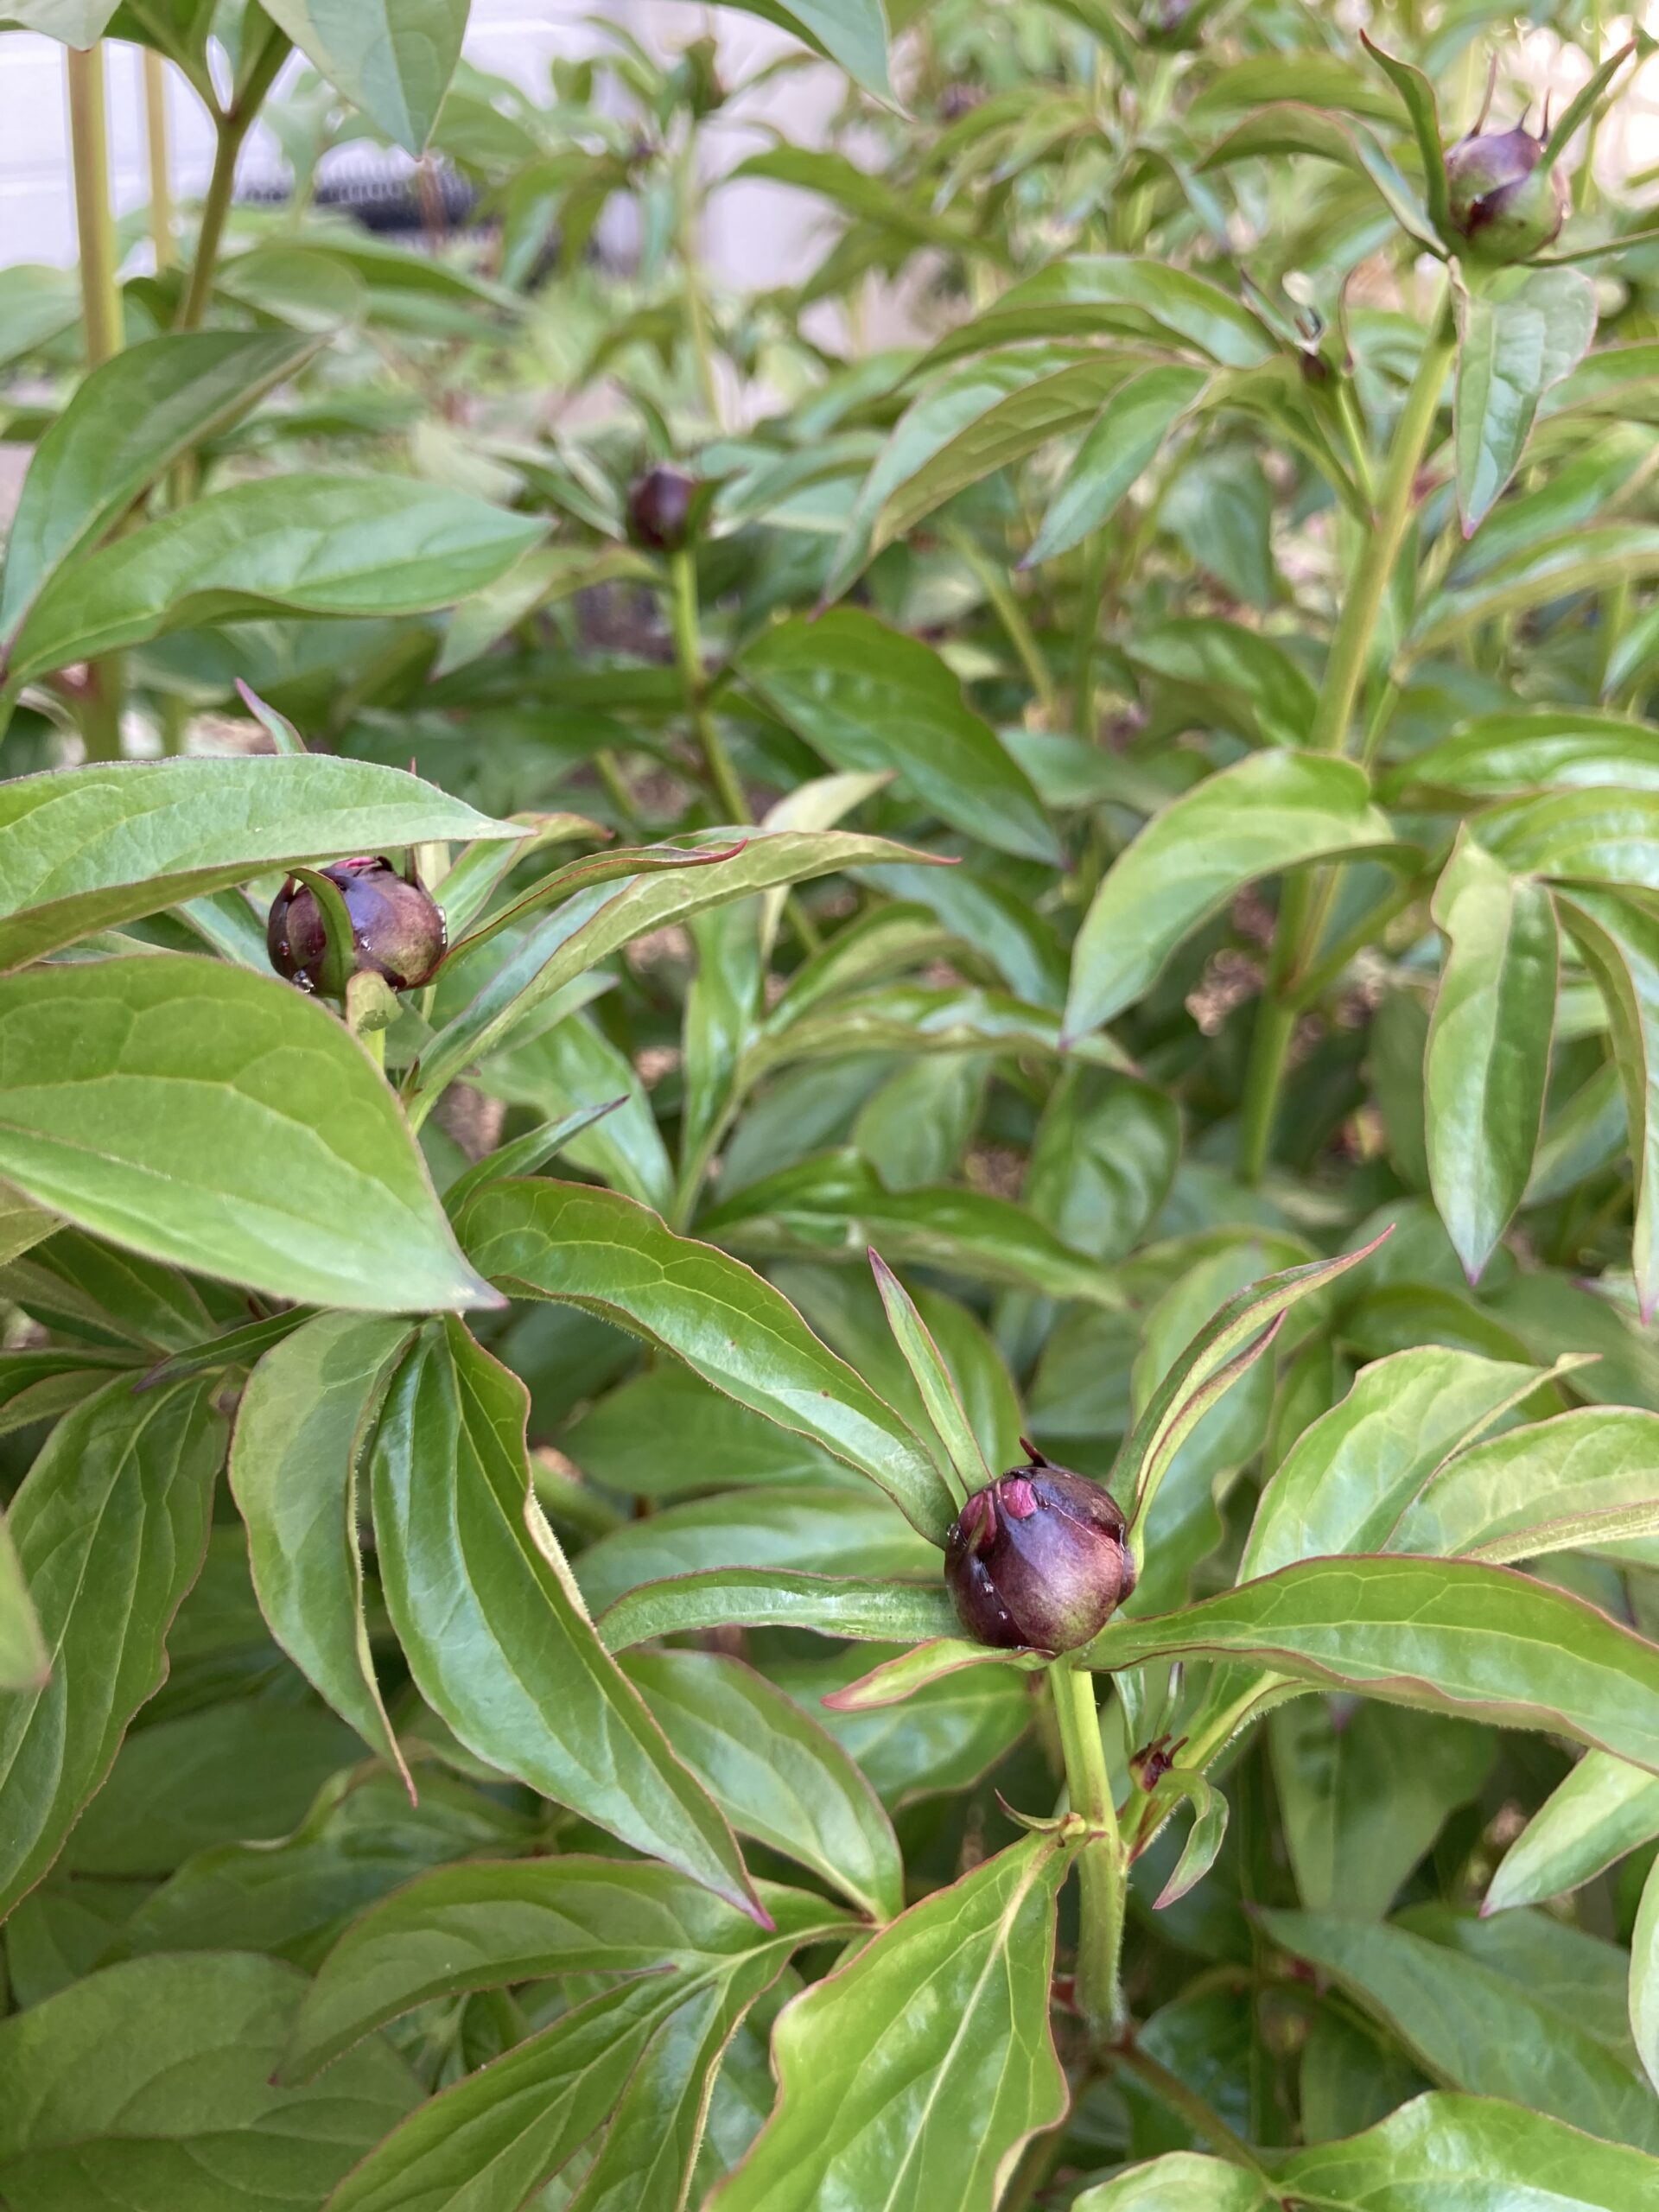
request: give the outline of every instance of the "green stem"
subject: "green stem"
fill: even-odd
[[[1081,1912],[1076,1980],[1077,2002],[1096,2048],[1103,2048],[1121,2032],[1124,2018],[1118,1981],[1126,1898],[1126,1866],[1101,1736],[1092,1675],[1062,1660],[1048,1668],[1048,1681],[1063,1752],[1071,1808],[1099,1831],[1083,1845],[1078,1861]]]
[[[1109,558],[1109,536],[1102,530],[1084,547],[1077,609],[1073,627],[1071,687],[1073,729],[1079,739],[1092,745],[1096,736],[1094,702],[1094,655],[1100,624],[1103,597]]]
[[[1058,727],[1058,693],[1054,680],[1017,596],[1009,583],[965,531],[953,527],[948,532],[949,538],[975,573],[1027,673],[1040,704],[1046,723],[1051,728]]]
[[[149,224],[158,275],[174,266],[175,250],[174,235],[164,58],[152,48],[145,48],[143,55],[148,164],[150,192]]]
[[[89,365],[95,366],[121,349],[123,317],[117,277],[114,227],[109,194],[104,50],[101,42],[85,51],[66,48],[70,128],[86,344]]]
[[[1308,741],[1310,748],[1338,753],[1345,750],[1382,605],[1413,513],[1416,478],[1432,437],[1446,372],[1455,351],[1455,327],[1448,298],[1436,307],[1413,380],[1396,423],[1381,481],[1373,525],[1363,538],[1332,639]],[[1314,888],[1304,874],[1286,881],[1263,995],[1258,1008],[1240,1112],[1237,1174],[1246,1185],[1258,1182],[1269,1154],[1288,1050],[1298,1014],[1293,997],[1296,980],[1313,953],[1330,906],[1331,886]]]
[[[200,327],[206,315],[233,194],[236,168],[244,141],[289,49],[287,39],[272,35],[230,107],[215,116],[215,156],[203,207],[189,283],[175,321],[175,328],[185,332]]]
[[[707,702],[707,684],[700,644],[700,619],[695,556],[687,547],[671,556],[671,614],[675,647],[686,709],[692,721],[711,788],[728,822],[741,824],[752,823],[753,815]]]

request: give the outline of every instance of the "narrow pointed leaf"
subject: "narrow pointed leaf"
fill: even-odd
[[[6,1518],[0,1515],[0,1693],[33,1691],[43,1686],[49,1674],[49,1657]]]
[[[267,12],[327,80],[410,155],[424,151],[461,52],[469,0],[276,0]]]
[[[1572,1891],[1659,1834],[1659,1777],[1605,1752],[1588,1751],[1532,1818],[1504,1856],[1489,1887],[1482,1910],[1486,1914],[1541,1902]]]
[[[853,1641],[919,1643],[954,1636],[960,1624],[944,1586],[823,1576],[772,1568],[728,1567],[643,1584],[620,1599],[599,1618],[598,1630],[607,1649],[616,1652],[660,1637],[723,1626],[795,1626]]]
[[[757,1413],[809,1437],[875,1481],[929,1540],[942,1544],[956,1508],[951,1491],[918,1440],[856,1374],[818,1340],[784,1296],[742,1263],[709,1246],[675,1235],[653,1214],[614,1193],[540,1180],[488,1185],[461,1209],[457,1230],[480,1268],[522,1297],[541,1297],[582,1306],[675,1354],[706,1381]]]
[[[212,1491],[224,1449],[225,1427],[201,1379],[137,1398],[123,1376],[60,1421],[11,1503],[9,1528],[52,1666],[49,1680],[0,1694],[0,1915],[9,1910],[48,1871],[87,1802],[105,1778],[131,1717],[166,1678],[165,1638],[181,1600],[196,1578],[207,1544]]]
[[[1021,566],[1033,568],[1068,550],[1103,524],[1155,457],[1173,424],[1199,407],[1211,379],[1203,370],[1175,365],[1147,370],[1114,393],[1083,439]]]
[[[533,1497],[524,1433],[529,1395],[518,1378],[491,1358],[459,1327],[424,1335],[396,1373],[379,1424],[372,1456],[373,1513],[384,1595],[417,1687],[469,1751],[644,1851],[666,1859],[746,1910],[756,1909],[742,1860],[723,1816],[683,1766],[594,1633],[561,1550]]]
[[[1659,2092],[1659,1872],[1651,1867],[1645,1881],[1632,1934],[1629,2005],[1631,2031],[1649,2083]]]
[[[358,1730],[370,1748],[400,1770],[414,1793],[377,1684],[364,1618],[357,1472],[391,1370],[411,1335],[406,1322],[334,1313],[318,1316],[259,1361],[241,1398],[229,1467],[231,1484],[248,1533],[251,1567],[261,1609],[276,1639],[333,1708]]]
[[[1521,466],[1541,396],[1569,374],[1594,339],[1597,310],[1594,288],[1589,279],[1573,269],[1538,269],[1529,273],[1517,290],[1499,300],[1459,287],[1456,296],[1459,338],[1454,404],[1454,446],[1459,501],[1465,537],[1472,537]]]
[[[1649,1318],[1659,1298],[1659,919],[1635,900],[1611,892],[1578,887],[1559,897],[1560,916],[1599,988],[1608,1018],[1614,1057],[1625,1100],[1627,1128],[1636,1184],[1636,1214],[1632,1234],[1632,1262],[1643,1318]]]
[[[1626,1407],[1586,1407],[1478,1443],[1441,1468],[1407,1508],[1387,1542],[1389,1550],[1474,1557],[1500,1564],[1569,1548],[1588,1548],[1659,1531],[1659,1414]]]
[[[992,1474],[963,1404],[950,1370],[908,1293],[874,1249],[868,1255],[890,1327],[959,1482],[958,1500],[987,1485]]]
[[[1362,31],[1362,42],[1400,94],[1415,137],[1423,172],[1425,198],[1429,217],[1437,233],[1444,239],[1450,226],[1449,189],[1434,90],[1428,78],[1416,67],[1386,52]]]

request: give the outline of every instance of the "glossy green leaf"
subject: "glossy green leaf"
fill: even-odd
[[[1441,140],[1440,119],[1433,86],[1422,70],[1384,50],[1362,31],[1362,41],[1368,53],[1399,93],[1414,131],[1423,172],[1427,212],[1435,231],[1445,239],[1450,226],[1449,187]]]
[[[925,1404],[934,1430],[942,1440],[961,1485],[960,1497],[965,1497],[990,1482],[991,1471],[968,1418],[948,1365],[911,1297],[878,1253],[872,1249],[870,1262],[890,1326]]]
[[[779,1568],[727,1567],[640,1585],[619,1599],[597,1624],[607,1649],[618,1651],[660,1637],[726,1625],[802,1627],[828,1636],[871,1642],[924,1641],[955,1635],[960,1624],[942,1581],[935,1586],[808,1574]]]
[[[266,11],[328,81],[411,155],[423,152],[460,54],[468,10],[468,0],[276,0]]]
[[[445,1085],[501,1041],[513,1027],[569,982],[634,940],[734,899],[855,866],[917,858],[913,852],[880,838],[842,832],[760,832],[752,834],[735,850],[727,847],[694,866],[665,868],[581,889],[531,930],[460,1014],[446,1025],[423,1056],[414,1108],[423,1114]]]
[[[1659,734],[1650,724],[1630,717],[1586,709],[1535,708],[1477,716],[1400,765],[1384,781],[1384,794],[1392,799],[1418,791],[1477,800],[1599,786],[1659,790]]]
[[[846,1966],[795,2000],[781,2017],[773,2037],[779,2104],[743,2164],[713,2195],[710,2212],[804,2212],[834,2202],[863,2204],[884,2196],[889,2210],[989,2212],[1025,2139],[1065,2111],[1067,2090],[1048,2029],[1049,1983],[1053,1952],[1053,1903],[1069,1855],[1039,1836],[1001,1853],[906,1913]]]
[[[49,1673],[48,1655],[13,1540],[5,1519],[0,1516],[0,1693],[36,1691],[45,1684]]]
[[[118,1244],[299,1301],[385,1311],[486,1306],[500,1302],[461,1256],[395,1102],[362,1047],[321,1006],[276,979],[188,955],[162,955],[41,968],[0,979],[0,1168],[33,1198]]]
[[[1487,1913],[1536,1904],[1574,1889],[1659,1834],[1659,1778],[1605,1751],[1588,1751],[1535,1813],[1500,1862],[1482,1908]]]
[[[248,1533],[251,1571],[262,1611],[277,1640],[330,1705],[358,1731],[370,1748],[407,1775],[376,1681],[364,1618],[357,1473],[391,1367],[410,1340],[409,1325],[394,1320],[335,1313],[319,1315],[264,1356],[241,1396],[229,1467],[231,1485]]]
[[[611,1490],[665,1501],[684,1495],[751,1486],[817,1488],[861,1484],[861,1477],[819,1444],[748,1410],[677,1363],[664,1362],[632,1377],[586,1408],[560,1439],[561,1448],[589,1478]],[[672,1435],[676,1450],[664,1455],[663,1436]]]
[[[880,98],[892,98],[887,67],[887,22],[880,0],[794,0],[787,6],[780,0],[733,0],[744,11],[779,25],[837,63],[857,82]]]
[[[832,1657],[773,1662],[769,1671],[854,1757],[891,1811],[938,1793],[971,1788],[1028,1732],[1046,1697],[1046,1688],[1017,1663],[965,1667],[915,1688],[899,1702],[847,1711],[830,1701],[868,1669],[870,1650],[850,1646]],[[905,1656],[887,1647],[893,1664]]]
[[[1632,1935],[1629,1992],[1629,2006],[1631,2031],[1649,2082],[1659,2091],[1659,1874],[1650,1868],[1643,1889]]]
[[[1298,659],[1271,638],[1218,617],[1178,617],[1149,627],[1125,646],[1131,663],[1163,680],[1160,689],[1175,703],[1191,698],[1205,719],[1215,718],[1252,741],[1293,747],[1305,743],[1317,713],[1317,690]]]
[[[1022,567],[1036,566],[1071,549],[1109,518],[1119,503],[1154,458],[1173,425],[1199,407],[1210,381],[1205,372],[1181,365],[1146,370],[1116,391],[1079,445],[1058,490],[1052,498]]]
[[[1659,1649],[1573,1597],[1507,1569],[1470,1561],[1367,1556],[1309,1560],[1154,1620],[1117,1618],[1086,1649],[1089,1665],[1110,1670],[1173,1656],[1249,1657],[1294,1680],[1357,1691],[1402,1704],[1563,1734],[1659,1772]]]
[[[165,335],[130,347],[92,370],[35,450],[10,528],[0,591],[0,642],[11,637],[49,575],[100,536],[177,457],[226,427],[263,395],[300,369],[316,349],[312,337],[218,331]]]
[[[1047,1655],[1032,1651],[1011,1651],[1001,1647],[988,1647],[957,1636],[937,1638],[885,1662],[823,1699],[826,1707],[842,1713],[863,1713],[906,1701],[918,1691],[967,1669],[1001,1664],[1027,1673],[1048,1663]]]
[[[1205,780],[1155,816],[1111,867],[1090,904],[1077,941],[1065,1025],[1069,1034],[1079,1035],[1111,1019],[1148,990],[1175,947],[1246,883],[1333,855],[1387,848],[1394,834],[1370,799],[1368,779],[1355,764],[1322,756],[1274,752],[1253,756]]]
[[[1276,348],[1266,327],[1248,308],[1211,280],[1158,259],[1111,255],[1075,255],[1058,260],[1011,286],[987,308],[941,339],[922,365],[924,370],[991,346],[1033,339],[1052,340],[1106,334],[1141,339],[1185,348],[1219,365],[1244,370],[1273,359]]]
[[[838,607],[811,622],[799,618],[772,626],[743,652],[739,664],[743,677],[768,705],[835,768],[856,772],[893,771],[899,785],[940,818],[1000,850],[1052,862],[1058,856],[1055,838],[1032,785],[993,732],[963,702],[959,680],[928,645],[892,629],[862,610]]]
[[[1645,2149],[1659,2152],[1659,2107],[1635,2070],[1574,2018],[1527,1986],[1475,1958],[1388,1923],[1366,1924],[1326,1916],[1269,1910],[1262,1916],[1274,1941],[1331,1975],[1367,2010],[1376,2012],[1430,2073],[1458,2088],[1509,2100]]]
[[[746,1187],[700,1217],[699,1227],[721,1244],[763,1258],[797,1254],[856,1262],[877,1244],[901,1263],[935,1267],[950,1274],[1114,1308],[1123,1302],[1122,1289],[1107,1270],[1094,1265],[1007,1198],[952,1185],[889,1192],[867,1162],[849,1150],[817,1156]]]
[[[1084,2191],[1075,2200],[1074,2212],[1268,2212],[1271,2203],[1264,2177],[1238,2164],[1195,2152],[1175,2152],[1128,2169],[1108,2182]]]
[[[1225,1837],[1229,1815],[1228,1800],[1199,1772],[1185,1772],[1178,1768],[1166,1777],[1191,1802],[1194,1815],[1177,1863],[1154,1904],[1154,1910],[1165,1910],[1189,1894],[1214,1865]]]
[[[655,1216],[613,1193],[540,1180],[493,1184],[475,1195],[459,1216],[458,1230],[480,1268],[521,1296],[549,1298],[581,1306],[672,1352],[709,1382],[747,1408],[810,1438],[878,1483],[926,1537],[940,1544],[956,1509],[950,1488],[919,1441],[891,1409],[814,1336],[785,1298],[744,1265],[712,1248],[675,1235]]]
[[[762,1885],[771,1926],[761,1929],[752,1917],[670,1867],[646,1862],[569,1853],[518,1861],[470,1861],[434,1870],[394,1892],[354,1922],[323,1963],[301,2007],[283,2070],[286,2079],[302,2079],[330,2064],[372,2030],[433,1999],[548,1976],[685,1972],[741,1955],[776,1935],[855,1928],[843,1909],[797,1890]]]
[[[543,531],[541,521],[505,512],[466,493],[411,478],[289,475],[245,481],[208,494],[57,569],[36,598],[13,643],[10,675],[16,683],[186,626],[262,617],[281,610],[314,615],[405,615],[448,605],[503,574]]]
[[[747,1488],[736,1493],[666,1504],[647,1516],[626,1522],[583,1551],[576,1565],[576,1577],[592,1609],[598,1614],[639,1584],[725,1567],[779,1567],[786,1571],[929,1580],[938,1572],[938,1553],[888,1500],[861,1483],[816,1491],[796,1487],[773,1491]]]
[[[1252,1282],[1225,1301],[1167,1369],[1142,1410],[1114,1469],[1113,1485],[1126,1503],[1132,1500],[1131,1524],[1141,1529],[1163,1475],[1179,1446],[1215,1400],[1267,1349],[1289,1309],[1369,1257],[1383,1240],[1380,1237],[1357,1251],[1290,1268]]]
[[[617,1097],[595,1106],[583,1106],[531,1129],[489,1153],[466,1169],[445,1189],[444,1204],[452,1218],[470,1194],[492,1181],[526,1177],[535,1173],[592,1124],[616,1109],[623,1102]]]
[[[1541,269],[1530,271],[1516,290],[1499,298],[1459,288],[1457,296],[1459,340],[1453,432],[1459,503],[1465,537],[1472,537],[1521,465],[1541,394],[1564,379],[1587,350],[1594,336],[1597,311],[1595,290],[1588,277],[1573,270]]]
[[[1471,1282],[1478,1280],[1527,1190],[1541,1125],[1554,1023],[1559,957],[1555,919],[1548,893],[1538,883],[1515,877],[1471,839],[1461,840],[1436,888],[1432,911],[1448,945],[1428,1037],[1424,1065],[1429,1174],[1440,1212]]]
[[[1659,572],[1659,531],[1648,524],[1613,523],[1574,531],[1531,547],[1503,562],[1466,586],[1445,589],[1422,607],[1412,642],[1420,652],[1436,652],[1481,624],[1585,592]]]
[[[384,1596],[417,1688],[470,1751],[645,1852],[662,1857],[747,1910],[753,1891],[725,1819],[685,1769],[594,1634],[561,1551],[533,1497],[524,1435],[529,1395],[520,1380],[487,1357],[458,1325],[425,1333],[396,1373],[382,1414],[372,1452],[373,1514]]]
[[[1361,1371],[1344,1400],[1301,1432],[1262,1493],[1240,1567],[1241,1580],[1254,1580],[1303,1558],[1382,1548],[1400,1516],[1441,1463],[1539,1385],[1540,1370],[1452,1349],[1426,1345],[1376,1360]],[[1438,1551],[1440,1545],[1400,1545],[1396,1548]]]
[[[199,1379],[140,1397],[119,1377],[60,1421],[11,1502],[9,1528],[52,1665],[49,1680],[0,1694],[0,1913],[29,1891],[53,1863],[83,1808],[107,1776],[131,1717],[166,1678],[165,1638],[181,1600],[198,1573],[207,1543],[213,1486],[224,1451],[225,1425],[212,1407],[210,1389]]]
[[[1470,1556],[1501,1564],[1569,1548],[1587,1548],[1659,1532],[1659,1414],[1624,1407],[1587,1407],[1496,1436],[1460,1452],[1436,1472],[1402,1514],[1387,1544],[1390,1550]]]
[[[448,839],[508,840],[523,834],[517,824],[496,822],[401,770],[365,762],[313,756],[174,760],[90,766],[17,779],[0,786],[0,966],[16,967],[89,934],[289,864]]]
[[[1636,1216],[1632,1231],[1632,1261],[1642,1315],[1647,1320],[1659,1299],[1659,919],[1639,902],[1609,892],[1580,889],[1560,899],[1561,918],[1601,992],[1625,1105],[1625,1116],[1637,1189]]]
[[[89,2212],[92,2205],[120,2205],[128,2212],[291,2212],[317,2205],[343,2173],[419,2101],[419,2084],[400,2057],[379,2042],[355,2052],[315,2088],[277,2088],[270,2079],[306,1981],[293,1967],[251,1955],[226,1954],[141,1959],[109,1967],[0,2024],[0,2062],[9,2088],[0,2123],[0,2188],[18,2212]]]
[[[99,38],[115,10],[116,0],[9,0],[8,22],[23,29],[36,30],[80,49],[92,47]]]
[[[904,1908],[903,1866],[892,1827],[869,1785],[839,1746],[782,1692],[740,1661],[711,1653],[670,1651],[633,1654],[623,1666],[681,1758],[702,1780],[737,1830],[808,1867],[874,1920],[892,1919]]]

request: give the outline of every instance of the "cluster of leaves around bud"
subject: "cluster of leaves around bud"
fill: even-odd
[[[340,891],[352,928],[353,973],[378,976],[395,991],[417,988],[432,979],[447,948],[447,929],[443,912],[412,873],[402,875],[385,856],[363,856],[336,862],[317,872]],[[270,906],[267,924],[267,950],[276,974],[310,992],[323,987],[329,947],[321,902],[309,886],[290,876]]]
[[[1124,1516],[1109,1492],[1084,1476],[1053,1465],[1027,1443],[1032,1459],[971,1495],[949,1532],[944,1576],[967,1635],[988,1645],[1058,1652],[1077,1649],[1096,1636],[1134,1588],[1135,1575]]]
[[[1503,132],[1472,133],[1449,149],[1446,159],[1451,240],[1474,257],[1503,265],[1524,262],[1550,245],[1560,233],[1568,205],[1567,189],[1560,170],[1544,164],[1545,143],[1518,125]]]

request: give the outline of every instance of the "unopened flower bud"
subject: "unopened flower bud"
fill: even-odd
[[[1527,260],[1554,240],[1561,227],[1567,207],[1567,189],[1560,170],[1542,167],[1544,143],[1519,126],[1501,133],[1471,135],[1451,148],[1446,156],[1452,231],[1474,257],[1506,264]]]
[[[405,880],[385,858],[367,855],[334,863],[318,871],[340,890],[353,931],[353,973],[375,973],[397,991],[417,987],[430,980],[443,954],[448,938],[443,913],[419,882]],[[279,975],[308,990],[317,989],[323,977],[328,943],[321,907],[312,888],[289,877],[271,905],[267,925],[267,945],[271,964]]]
[[[1093,1638],[1134,1587],[1135,1570],[1122,1512],[1105,1488],[1077,1474],[1052,1465],[1028,1445],[1032,1462],[1005,1474],[969,1498],[949,1534],[944,1575],[966,1633],[981,1643],[1003,1648],[1029,1647],[1056,1652],[1077,1649]]]
[[[664,465],[654,468],[635,481],[628,496],[627,514],[630,533],[637,542],[658,553],[677,553],[688,543],[692,502],[698,488],[697,480],[681,470]]]

